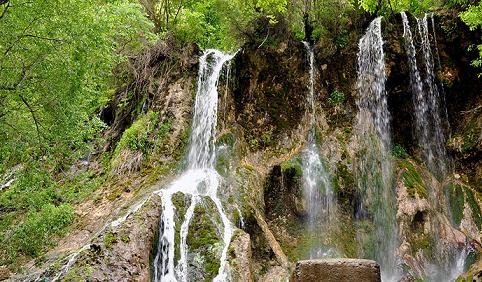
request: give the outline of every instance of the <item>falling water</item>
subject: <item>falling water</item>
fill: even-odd
[[[154,281],[187,281],[187,255],[188,251],[187,240],[189,225],[193,217],[196,205],[202,201],[204,197],[211,199],[214,203],[223,223],[223,240],[224,246],[220,259],[220,267],[214,281],[224,281],[228,278],[225,269],[228,248],[232,234],[232,226],[227,216],[224,212],[221,202],[217,195],[217,191],[221,180],[214,167],[215,157],[215,146],[214,141],[217,122],[218,93],[217,86],[223,65],[230,60],[233,56],[224,54],[216,50],[207,50],[200,59],[199,76],[194,111],[192,130],[188,155],[188,166],[186,171],[166,189],[159,192],[162,199],[163,211],[160,231],[158,251],[154,261]],[[179,192],[190,196],[190,204],[184,216],[184,220],[180,228],[180,258],[175,267],[175,207],[172,200],[172,196]]]
[[[401,15],[403,21],[405,45],[410,71],[410,79],[416,119],[415,123],[418,142],[423,151],[424,161],[431,172],[441,180],[446,175],[448,162],[444,145],[445,141],[443,121],[441,115],[447,113],[441,98],[434,74],[434,62],[430,42],[427,19],[427,15],[417,21],[417,26],[424,68],[424,77],[418,71],[414,42],[407,16],[402,11]],[[431,222],[433,231],[434,247],[429,259],[425,259],[425,279],[429,281],[453,281],[454,276],[461,273],[460,261],[465,258],[464,250],[459,250],[454,246],[448,246],[438,234],[440,226],[444,225],[440,217],[434,217]],[[429,199],[431,206],[440,213],[447,215],[446,199],[439,186],[430,187]]]
[[[419,146],[423,149],[424,160],[430,171],[440,178],[444,176],[447,170],[446,165],[445,137],[443,131],[443,126],[441,118],[440,103],[440,97],[433,70],[434,68],[432,52],[430,45],[428,27],[426,14],[422,19],[418,19],[417,23],[421,44],[424,66],[425,64],[425,76],[423,80],[417,66],[416,52],[410,27],[406,14],[402,12],[402,16],[406,49],[410,71],[410,81],[415,112],[415,118],[416,132]]]
[[[308,226],[310,234],[318,233],[319,230],[324,231],[334,221],[336,210],[335,199],[330,176],[322,162],[318,148],[316,144],[314,128],[315,124],[314,87],[314,78],[315,74],[313,49],[307,42],[303,42],[308,53],[309,69],[310,79],[308,101],[310,108],[310,129],[308,139],[308,147],[303,151],[302,158],[302,170],[303,174],[302,181],[303,185],[304,197],[307,206],[308,220]],[[310,249],[310,258],[316,258],[327,257],[335,255],[334,248],[327,246],[321,246],[321,242],[313,242]]]
[[[390,154],[391,141],[390,130],[390,117],[387,104],[387,98],[385,90],[385,83],[386,79],[382,37],[381,32],[381,16],[372,21],[363,37],[359,40],[358,67],[358,78],[357,82],[358,94],[357,104],[358,108],[357,121],[357,132],[360,148],[357,169],[358,188],[363,199],[359,208],[359,213],[372,213],[375,226],[375,258],[380,263],[383,281],[395,280],[400,276],[396,256],[396,249],[398,245],[398,232],[396,222],[396,196],[393,183],[393,166]]]

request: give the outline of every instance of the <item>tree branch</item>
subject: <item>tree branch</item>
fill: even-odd
[[[37,118],[33,109],[27,101],[22,94],[19,93],[18,95],[23,103],[24,103],[30,112],[30,113],[35,124],[38,136],[41,137],[42,134],[41,133],[39,127],[40,123],[38,122]]]
[[[7,4],[4,9],[0,15],[0,19],[2,19],[5,15],[7,11],[10,6],[10,2],[7,1],[9,0],[0,0],[0,5],[2,5],[6,3]]]

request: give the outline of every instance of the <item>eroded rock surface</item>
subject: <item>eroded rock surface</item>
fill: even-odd
[[[354,281],[376,282],[381,281],[379,265],[375,261],[360,259],[325,259],[321,260],[307,260],[298,262],[291,281],[296,282],[343,282]]]
[[[81,253],[76,261],[62,279],[68,281],[82,281],[86,279],[89,281],[149,281],[150,262],[151,250],[154,250],[156,235],[158,231],[159,224],[159,220],[161,216],[161,201],[160,197],[156,195],[152,195],[139,211],[130,215],[118,228],[109,228],[92,243],[88,249]]]

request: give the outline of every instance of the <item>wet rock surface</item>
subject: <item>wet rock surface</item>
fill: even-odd
[[[321,259],[319,260],[306,260],[297,262],[295,270],[291,279],[292,282],[336,282],[360,281],[371,282],[381,281],[380,274],[380,267],[375,261],[360,259]]]

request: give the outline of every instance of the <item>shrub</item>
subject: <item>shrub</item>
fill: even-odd
[[[14,234],[9,246],[12,254],[20,253],[31,256],[37,256],[44,252],[49,247],[53,246],[55,243],[55,238],[63,234],[68,226],[73,222],[75,216],[73,208],[68,204],[63,204],[59,206],[55,206],[51,204],[47,204],[38,212],[31,212],[23,224],[21,224]]]

